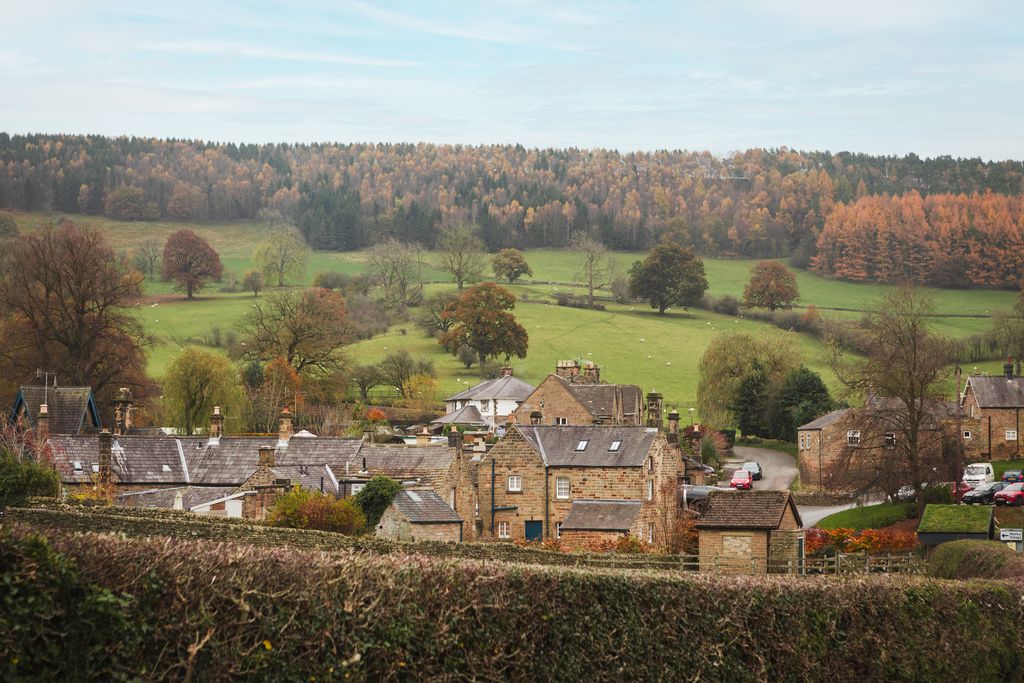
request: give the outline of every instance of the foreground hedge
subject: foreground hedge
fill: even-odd
[[[1020,588],[990,582],[978,584],[878,577],[847,579],[744,579],[685,577],[679,574],[533,567],[346,552],[325,553],[167,539],[126,539],[119,536],[49,531],[44,544],[20,524],[0,535],[0,676],[3,680],[46,679],[338,680],[451,679],[510,680],[1006,680],[1019,678],[1023,636],[1013,625],[1024,619]]]

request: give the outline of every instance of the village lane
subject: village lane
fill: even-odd
[[[784,452],[762,448],[739,446],[735,446],[735,467],[729,467],[733,462],[726,463],[726,470],[733,470],[744,462],[753,460],[760,463],[764,477],[755,483],[755,490],[779,490],[788,491],[798,473],[798,469],[794,458]]]

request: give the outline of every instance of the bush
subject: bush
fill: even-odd
[[[1020,586],[958,583],[892,577],[839,580],[740,578],[557,569],[493,563],[455,563],[414,556],[381,557],[357,554],[275,550],[192,541],[124,538],[110,535],[50,533],[47,546],[21,531],[0,535],[0,664],[5,680],[44,679],[342,680],[451,679],[513,680],[606,679],[610,672],[628,672],[629,679],[800,680],[1012,680],[1024,664],[1024,634],[1012,625],[1024,621]]]
[[[1004,578],[1007,567],[1012,569],[1012,575],[1016,578],[1024,577],[1024,572],[1021,572],[1021,559],[1016,552],[1003,543],[992,541],[961,540],[940,544],[935,550],[928,564],[929,577],[948,579],[991,578]]]
[[[729,295],[720,298],[706,295],[702,299],[700,306],[701,308],[725,315],[739,316],[741,303],[736,297]]]
[[[402,487],[400,483],[388,477],[381,475],[377,475],[370,479],[355,496],[355,503],[362,511],[365,516],[366,528],[372,533],[376,528],[383,514],[391,504],[396,494]]]
[[[362,532],[366,527],[366,519],[362,511],[348,499],[336,499],[323,493],[297,488],[277,498],[274,503],[269,520],[270,525],[302,529],[312,529],[346,534],[350,535]]]
[[[805,533],[807,555],[825,555],[830,556],[836,553],[853,553],[864,552],[870,555],[912,552],[919,547],[915,532],[889,529],[869,529],[858,531],[846,528],[823,529],[819,528],[810,528]]]
[[[57,496],[60,490],[60,478],[58,472],[51,466],[33,461],[12,453],[5,449],[0,449],[0,511],[8,505],[22,505],[31,496]]]
[[[347,274],[330,271],[320,271],[315,274],[312,283],[313,288],[314,287],[342,291],[346,289],[351,279]]]

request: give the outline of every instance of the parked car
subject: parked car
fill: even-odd
[[[965,469],[962,478],[964,482],[973,487],[986,483],[995,482],[994,470],[991,463],[986,463],[980,462],[969,464]]]
[[[1012,505],[1017,506],[1024,505],[1024,483],[1018,482],[1008,485],[998,492],[994,494],[994,501],[996,505]]]
[[[980,485],[963,495],[962,501],[966,504],[994,504],[994,495],[1009,485],[1002,482],[988,482]]]
[[[737,469],[734,473],[730,481],[730,487],[738,489],[750,490],[753,486],[753,478],[752,473],[744,469]]]
[[[1020,470],[1008,470],[1003,473],[1002,480],[1004,482],[1011,483],[1024,482],[1024,473]]]
[[[954,499],[959,495],[961,497],[975,488],[975,487],[963,481],[957,483],[955,488],[953,484],[949,484],[949,488]]]
[[[759,463],[755,461],[750,461],[742,463],[741,469],[745,470],[751,473],[753,480],[757,481],[762,479],[762,469]]]

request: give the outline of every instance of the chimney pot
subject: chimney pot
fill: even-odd
[[[463,434],[456,428],[454,426],[448,434],[448,446],[457,452],[461,452],[463,443]]]
[[[513,376],[513,368],[507,366],[502,368],[501,367],[500,377],[509,377]]]

